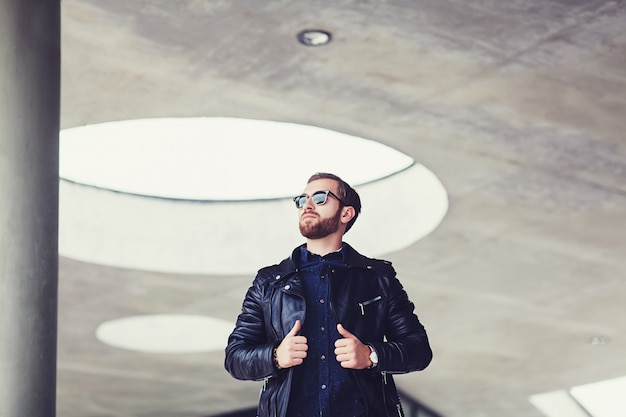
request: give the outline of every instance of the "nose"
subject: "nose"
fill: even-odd
[[[305,203],[302,210],[309,211],[312,209],[314,210],[315,209],[315,205],[312,200],[312,197],[308,195]]]

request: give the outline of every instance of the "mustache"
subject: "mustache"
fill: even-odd
[[[307,211],[304,211],[301,215],[301,220],[304,216],[308,215],[312,215],[316,217],[319,217],[319,214],[311,210]]]

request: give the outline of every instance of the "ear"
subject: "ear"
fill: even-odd
[[[348,223],[354,218],[355,214],[355,209],[351,206],[344,206],[342,209],[340,220],[343,224],[347,224]]]

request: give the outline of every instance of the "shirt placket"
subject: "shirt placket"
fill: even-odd
[[[320,272],[320,277],[318,297],[320,315],[319,326],[320,336],[319,340],[321,341],[320,346],[319,358],[320,362],[319,372],[320,408],[320,416],[325,417],[329,415],[329,399],[330,383],[329,379],[330,373],[329,364],[329,360],[332,359],[331,342],[329,338],[330,333],[328,327],[328,268],[325,263]]]

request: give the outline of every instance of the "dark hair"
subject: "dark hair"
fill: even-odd
[[[317,180],[324,179],[328,179],[335,180],[338,184],[338,194],[344,205],[353,207],[355,211],[355,215],[348,223],[344,233],[350,229],[356,220],[361,210],[361,201],[357,192],[346,182],[336,175],[329,173],[315,173],[308,179],[307,183]]]

